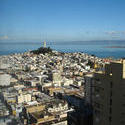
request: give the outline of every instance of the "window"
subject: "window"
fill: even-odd
[[[112,114],[112,108],[110,106],[110,114]]]
[[[100,111],[96,110],[94,111],[96,116],[100,116]]]
[[[99,78],[95,78],[96,81],[100,81]]]
[[[123,125],[125,124],[125,121],[124,122],[123,120],[119,122]]]
[[[94,105],[96,107],[100,109],[104,108],[103,107],[103,105],[95,102]]]
[[[112,105],[112,99],[110,99],[110,105]]]
[[[121,105],[125,107],[125,104],[123,104]]]
[[[110,91],[110,97],[112,97],[112,91]]]
[[[111,81],[110,83],[110,88],[114,87],[113,86],[113,83]]]
[[[112,117],[110,115],[109,119],[110,123],[112,121]]]
[[[125,112],[122,112],[121,115],[124,116],[125,114]]]
[[[95,92],[99,92],[100,91],[99,88],[95,88]]]

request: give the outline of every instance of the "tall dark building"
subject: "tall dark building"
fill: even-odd
[[[92,99],[93,107],[93,125],[125,125],[125,60],[124,60],[117,62],[113,62],[109,64],[106,64],[104,72],[99,72],[95,73],[94,77],[93,92],[93,101]]]

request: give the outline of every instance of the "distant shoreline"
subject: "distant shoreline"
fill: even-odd
[[[75,52],[79,52],[86,53],[91,55],[93,54],[98,57],[104,58],[106,57],[121,58],[125,57],[125,41],[119,42],[121,41],[114,42],[116,41],[110,42],[112,41],[106,42],[101,42],[97,41],[99,42],[90,42],[92,43],[84,42],[69,42],[65,43],[61,42],[47,42],[47,47],[51,47],[54,50],[62,52],[71,52],[71,53]],[[34,50],[38,48],[43,46],[43,42],[39,43],[31,43],[32,41],[30,43],[26,42],[27,43],[9,43],[0,43],[1,50],[0,51],[0,56],[3,55],[8,55],[16,53],[21,53]]]
[[[107,46],[104,48],[125,48],[125,46]]]

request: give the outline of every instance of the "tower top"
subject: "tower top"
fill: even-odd
[[[46,41],[44,41],[44,48],[46,48]]]

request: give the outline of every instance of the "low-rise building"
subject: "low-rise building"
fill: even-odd
[[[9,74],[1,73],[0,74],[0,86],[9,86],[10,85],[10,81],[11,77]]]

